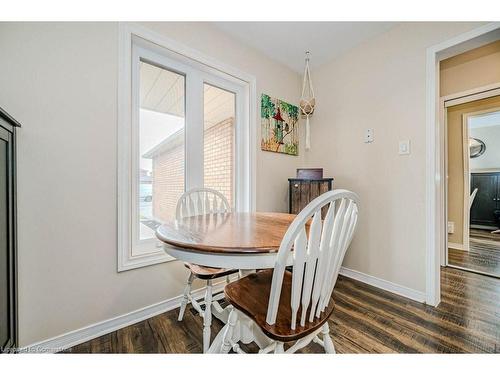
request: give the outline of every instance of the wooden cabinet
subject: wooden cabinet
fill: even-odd
[[[17,346],[17,276],[16,239],[16,201],[15,178],[15,129],[20,125],[0,108],[0,353]]]
[[[479,189],[472,205],[470,215],[471,225],[477,225],[491,227],[498,227],[500,216],[500,172],[490,172],[486,173],[471,173],[471,193],[475,188]]]
[[[333,187],[333,178],[315,179],[317,180],[292,178],[287,181],[289,181],[289,213],[297,214],[312,200],[318,196],[332,189]]]

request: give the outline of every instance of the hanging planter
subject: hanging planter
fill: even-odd
[[[310,52],[306,52],[305,67],[301,97],[299,105],[302,114],[306,119],[306,150],[310,150],[310,128],[309,119],[314,112],[316,104],[315,100],[313,87],[310,72],[309,63],[310,57]]]

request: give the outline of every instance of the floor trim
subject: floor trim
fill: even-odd
[[[160,314],[174,309],[180,306],[183,296],[180,295],[173,298],[165,300],[137,310],[103,321],[45,340],[20,348],[18,352],[27,353],[53,353],[64,350],[71,347],[125,327],[139,322]],[[192,294],[195,299],[203,298],[206,287],[195,290]],[[214,285],[213,290],[214,294],[223,290],[225,283],[221,282]]]
[[[468,268],[452,264],[448,264],[447,267],[448,267],[465,271],[481,275],[495,278],[500,279],[500,275],[492,273],[490,273],[478,270],[475,270],[471,268]]]
[[[20,352],[35,353],[54,353],[71,347],[144,320],[179,307],[183,296],[181,295],[125,314],[72,331],[63,334],[52,338],[35,343],[19,349]],[[342,267],[340,271],[342,275],[373,286],[419,302],[425,302],[425,293],[382,279],[357,271],[348,268]],[[201,288],[193,292],[196,299],[203,297],[205,288]],[[214,285],[214,293],[222,291],[224,286],[224,281]]]
[[[448,248],[456,249],[457,250],[468,251],[464,246],[463,244],[454,243],[452,242],[448,242]]]
[[[370,285],[393,293],[413,300],[419,302],[424,303],[426,300],[426,296],[425,292],[418,291],[383,279],[373,276],[354,270],[345,267],[341,267],[340,274],[353,279]]]

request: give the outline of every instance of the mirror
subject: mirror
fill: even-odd
[[[476,138],[469,138],[469,142],[470,158],[476,158],[480,156],[485,152],[486,148],[486,146],[484,142]]]

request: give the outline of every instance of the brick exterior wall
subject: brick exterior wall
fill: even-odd
[[[175,213],[177,202],[180,197],[184,192],[184,144],[181,144],[171,149],[158,155],[153,158],[153,216],[158,220],[163,221],[175,219]]]
[[[205,187],[211,188],[219,191],[226,196],[231,207],[233,206],[233,192],[234,152],[233,148],[234,142],[234,118],[229,118],[225,120],[205,129],[204,138],[204,183]]]
[[[213,188],[223,193],[227,198],[231,206],[233,205],[234,135],[234,118],[229,118],[205,129],[204,136],[204,179],[205,187]],[[184,192],[184,144],[181,144],[153,157],[153,216],[160,221],[170,220],[174,218],[177,201]]]

